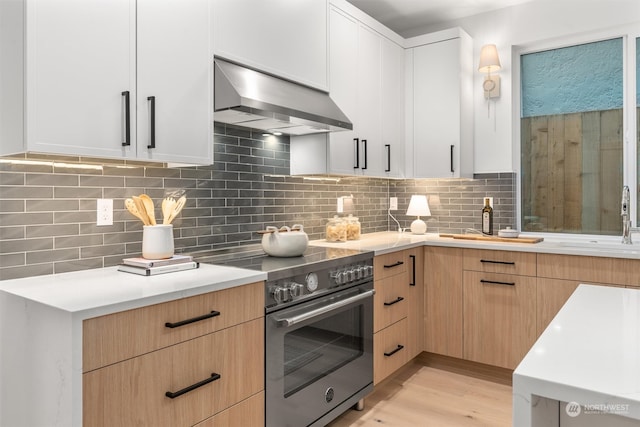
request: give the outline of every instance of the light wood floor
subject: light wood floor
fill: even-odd
[[[512,406],[512,390],[511,386],[430,367],[414,362],[403,368],[392,378],[378,385],[374,391],[365,400],[365,409],[360,412],[351,409],[328,426],[332,427],[354,427],[385,426],[410,427],[485,426],[489,427],[511,426]]]

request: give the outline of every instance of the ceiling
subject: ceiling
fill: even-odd
[[[397,33],[406,37],[412,35],[411,30],[466,17],[506,7],[528,2],[533,0],[346,0]]]

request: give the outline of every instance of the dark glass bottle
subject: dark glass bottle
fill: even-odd
[[[490,205],[490,199],[485,197],[485,204],[482,210],[482,233],[486,235],[493,235],[493,209]]]

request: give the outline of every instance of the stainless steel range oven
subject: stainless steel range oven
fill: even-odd
[[[267,271],[267,281],[265,285],[265,405],[266,427],[284,427],[323,426],[356,404],[360,406],[365,395],[373,390],[373,253],[339,249],[309,247],[302,257],[286,258],[272,258],[260,253],[247,257],[234,253],[224,264]],[[199,256],[201,262],[222,263],[213,257]]]

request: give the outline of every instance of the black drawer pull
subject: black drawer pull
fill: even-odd
[[[389,357],[393,355],[404,348],[404,346],[402,345],[397,345],[396,349],[395,349],[392,351],[387,353],[386,351],[384,354],[384,356]]]
[[[492,281],[481,279],[480,281],[481,283],[492,284],[507,285],[511,286],[515,286],[516,283],[514,282],[508,282],[496,281]]]
[[[166,397],[173,399],[198,388],[214,381],[220,379],[220,375],[216,373],[212,373],[210,377],[204,380],[180,390],[175,392],[167,391],[165,394]]]
[[[390,306],[400,302],[404,300],[404,298],[402,297],[398,297],[398,298],[391,302],[384,302],[384,306]]]
[[[411,286],[416,286],[416,256],[414,255],[409,255],[412,260],[412,282],[408,284]]]
[[[120,93],[124,98],[124,113],[125,117],[124,132],[124,139],[121,146],[130,146],[131,144],[130,135],[131,137],[130,120],[130,91],[124,91]]]
[[[404,263],[403,261],[399,261],[395,263],[390,265],[384,265],[384,267],[385,269],[392,268],[405,264]]]
[[[155,96],[150,96],[146,98],[149,102],[150,107],[149,114],[149,145],[147,145],[147,149],[152,149],[156,148],[155,133],[156,126],[155,125]]]
[[[514,265],[515,267],[515,262],[511,261],[501,261],[487,260],[481,259],[480,262],[483,263],[499,264],[508,265]]]
[[[221,315],[220,314],[220,312],[216,311],[210,311],[212,312],[204,315],[189,319],[173,323],[169,322],[165,322],[165,326],[169,328],[174,328],[186,325],[192,323],[207,319]]]

